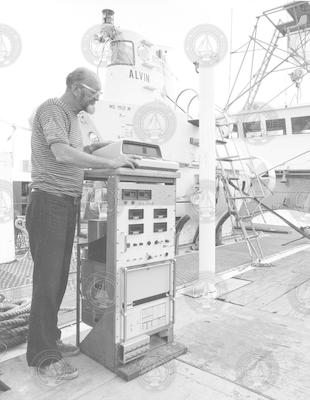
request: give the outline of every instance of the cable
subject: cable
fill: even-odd
[[[31,129],[29,128],[27,128],[23,126],[18,125],[14,123],[4,120],[0,120],[0,122],[6,124],[10,126],[14,129],[18,128],[19,129],[28,130],[26,131],[31,131]]]
[[[266,73],[264,77],[262,78],[251,87],[239,94],[235,100],[230,103],[227,105],[226,105],[225,109],[227,109],[238,100],[242,97],[254,87],[259,84],[268,76],[273,72],[281,65],[285,62],[287,61],[285,60],[283,60],[273,68],[273,69]],[[277,95],[273,98],[273,99],[279,96],[279,95],[284,92],[282,91]],[[288,88],[292,86],[291,84]],[[289,58],[290,56],[286,57]],[[287,88],[284,90],[285,91]],[[293,84],[294,86],[294,83]]]
[[[240,66],[235,79],[234,83],[229,95],[227,102],[225,106],[225,110],[229,110],[228,109],[230,106],[229,102],[230,100],[235,87],[238,79],[241,72],[241,70],[245,61],[246,55],[249,49],[252,39],[249,39],[251,40],[247,43],[247,47],[244,55]],[[253,35],[257,29],[257,27],[259,19],[257,19],[257,21],[255,25],[253,31]]]
[[[172,99],[166,94],[165,97],[169,100],[177,107],[185,114],[189,116],[187,117],[191,117],[189,118],[192,119],[192,117],[186,113],[187,112]]]
[[[99,77],[99,69],[104,57],[104,53],[106,45],[112,41],[109,37],[104,43],[103,46],[99,62],[97,66],[97,68],[96,72],[98,79]]]
[[[238,71],[232,88],[226,104],[224,109],[227,111],[231,106],[233,104],[247,93],[253,89],[256,85],[260,85],[261,81],[265,79],[269,75],[273,72],[277,72],[277,68],[285,62],[291,63],[297,67],[301,65],[299,60],[295,58],[291,53],[284,59],[276,55],[274,56],[281,59],[281,62],[278,64],[271,70],[264,75],[265,76],[253,85],[248,88],[249,82],[245,87],[234,100],[230,102],[230,100],[240,74],[242,68],[245,62],[245,59],[250,47],[251,42],[254,41],[258,44],[263,48],[261,43],[265,43],[261,40],[256,38],[256,33],[258,25],[259,20],[259,16],[254,27],[253,32],[248,43],[245,53],[242,60]],[[290,50],[298,56],[296,57],[300,57],[297,52],[301,49],[303,49],[308,42],[307,37],[303,39],[301,38],[300,42],[296,49],[292,49]],[[295,64],[289,59],[292,58],[299,64],[297,65]],[[277,50],[285,51],[281,49],[277,49]]]
[[[296,64],[291,61],[290,62],[287,58],[285,59],[282,57],[275,54],[273,54],[274,57],[280,59],[281,61],[285,61],[291,64],[296,68],[300,66],[300,64]],[[269,44],[259,39],[254,38],[255,42],[260,46],[261,46],[262,50],[266,51],[267,53],[268,49],[262,45],[262,43],[269,45]],[[280,51],[280,50],[286,53],[287,55],[287,51],[277,48],[276,50]]]

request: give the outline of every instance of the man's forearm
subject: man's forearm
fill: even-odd
[[[94,151],[106,146],[114,142],[110,141],[101,141],[101,142],[89,144],[89,145],[84,146],[83,151],[89,154],[92,154]]]
[[[115,168],[115,164],[113,160],[107,159],[97,156],[86,153],[80,150],[74,148],[70,146],[58,144],[54,144],[56,145],[52,145],[52,150],[55,156],[57,161],[66,164],[71,164],[83,168]]]

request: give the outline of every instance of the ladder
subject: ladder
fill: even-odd
[[[252,109],[257,93],[260,87],[261,83],[264,78],[269,64],[274,52],[277,47],[277,43],[280,35],[279,30],[275,29],[272,37],[265,54],[262,64],[257,72],[254,76],[254,80],[251,86],[247,100],[244,106],[244,110],[248,110]]]
[[[265,196],[264,185],[261,177],[256,173],[254,162],[255,157],[248,155],[240,155],[237,147],[234,141],[233,141],[235,154],[230,155],[223,130],[223,125],[217,125],[218,131],[221,137],[216,142],[217,169],[222,183],[224,194],[233,227],[235,225],[241,233],[241,238],[245,241],[252,260],[252,264],[262,266],[263,251],[260,241],[260,237],[254,226],[253,219],[256,215],[261,215],[265,223],[265,220],[260,202]],[[251,181],[248,188],[245,187],[246,182],[242,180],[242,176],[245,177],[249,175],[249,170],[251,173]],[[255,207],[249,207],[249,201],[253,206],[253,200],[256,204]],[[242,215],[240,212],[241,208],[243,211]],[[219,147],[224,150],[220,151]]]

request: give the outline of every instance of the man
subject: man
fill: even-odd
[[[32,304],[31,308],[27,354],[28,366],[37,367],[43,370],[52,370],[57,379],[72,379],[78,376],[78,371],[62,357],[78,354],[79,348],[65,344],[60,340],[60,331],[57,326],[57,316],[67,285],[75,229],[78,200],[81,196],[83,180],[83,168],[116,168],[124,166],[135,168],[135,157],[122,156],[114,160],[110,160],[90,154],[91,145],[87,153],[83,151],[82,140],[78,125],[78,113],[83,110],[94,114],[96,102],[99,98],[101,86],[96,74],[86,68],[78,68],[69,74],[66,80],[66,92],[59,98],[49,99],[39,106],[34,117],[32,127],[32,176],[31,191],[26,218],[26,226],[29,233],[30,248],[34,263]]]

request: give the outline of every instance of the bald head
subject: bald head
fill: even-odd
[[[96,73],[86,68],[81,67],[76,69],[69,74],[66,79],[66,84],[67,88],[65,93],[62,97],[62,100],[71,105],[71,109],[74,109],[77,113],[83,110],[91,114],[95,112],[95,104],[99,99],[101,92],[101,86],[100,81]]]
[[[66,79],[66,85],[68,89],[71,89],[73,84],[77,84],[84,83],[86,84],[92,82],[98,82],[98,78],[95,72],[92,71],[86,68],[80,67],[69,73],[69,74]]]

